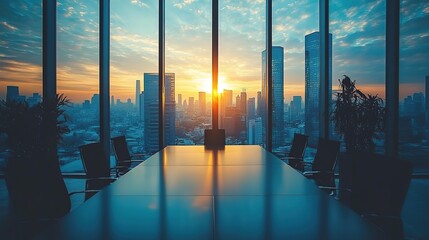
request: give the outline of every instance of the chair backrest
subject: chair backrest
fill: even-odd
[[[305,149],[307,145],[308,140],[308,136],[296,133],[295,132],[291,148],[288,156],[291,157],[299,158],[303,158]]]
[[[119,136],[111,139],[112,141],[113,150],[117,161],[117,166],[121,166],[130,167],[131,165],[131,156],[128,149],[125,136]]]
[[[336,160],[340,150],[340,142],[338,141],[320,138],[319,138],[316,155],[315,156],[313,163],[312,170],[315,171],[334,171]]]
[[[393,216],[400,216],[401,211],[406,197],[412,173],[412,164],[408,161],[403,160],[378,154],[364,154],[366,155],[356,156],[353,159],[352,188],[352,192],[351,199],[353,208],[360,213],[374,214]]]
[[[79,147],[80,154],[87,177],[91,178],[106,177],[110,177],[110,169],[107,161],[104,160],[103,156],[103,152],[101,143],[97,142],[98,143],[92,143],[85,145]]]

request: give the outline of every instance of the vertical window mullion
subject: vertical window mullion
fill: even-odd
[[[159,127],[159,150],[163,149],[165,145],[164,144],[164,109],[165,111],[164,102],[165,102],[164,95],[165,71],[165,0],[159,0],[159,30],[158,28],[159,34],[159,60],[158,81],[159,79],[158,85],[158,93],[159,105],[158,109]]]
[[[266,78],[267,84],[266,93],[267,99],[265,102],[266,106],[265,107],[267,116],[266,127],[266,149],[271,152],[272,150],[272,114],[273,106],[272,108],[273,99],[272,92],[273,94],[272,67],[272,0],[266,0],[266,64],[266,74],[267,74]]]
[[[319,0],[319,33],[320,39],[319,43],[320,55],[320,71],[319,75],[320,77],[319,100],[320,98],[319,110],[320,122],[319,120],[320,132],[320,137],[328,139],[330,137],[329,132],[329,107],[330,103],[329,88],[330,90],[329,82],[329,41],[329,0]]]
[[[386,110],[387,114],[386,117],[385,140],[386,154],[390,156],[397,156],[398,152],[399,118],[399,16],[400,0],[388,0],[386,3],[386,66],[386,77],[385,81],[386,87]]]
[[[99,0],[99,60],[99,75],[100,113],[100,141],[103,147],[103,152],[105,160],[110,165],[110,74],[110,64],[110,4],[110,0]]]

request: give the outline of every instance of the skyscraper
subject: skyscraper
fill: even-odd
[[[256,114],[259,117],[261,117],[262,102],[261,91],[258,91],[257,93]]]
[[[223,96],[225,104],[225,107],[230,107],[232,106],[233,92],[234,91],[230,90],[224,89],[223,92]]]
[[[17,86],[7,86],[7,90],[6,99],[7,101],[16,100],[19,98],[19,87]]]
[[[277,46],[273,46],[272,49],[272,148],[274,149],[283,145],[284,143],[284,51],[283,47]],[[265,136],[266,132],[265,128],[266,124],[265,104],[267,100],[266,91],[267,87],[266,68],[267,63],[266,58],[266,49],[262,53],[262,73],[263,73],[261,98],[262,102],[261,107],[261,114],[262,116],[264,136]]]
[[[247,94],[245,90],[246,89],[243,89],[240,95],[240,106],[239,104],[240,112],[241,110],[243,116],[246,116],[247,114]]]
[[[206,114],[206,93],[204,92],[199,92],[199,109],[200,115],[205,116]]]
[[[144,102],[144,92],[143,90],[140,94],[139,99],[140,102],[138,103],[140,104],[139,111],[140,120],[143,121],[144,121],[144,105],[145,107]]]
[[[181,108],[182,108],[182,94],[178,94],[178,107]]]
[[[140,108],[140,87],[141,83],[140,85],[140,80],[136,80],[136,86],[135,101],[135,106],[138,111]]]
[[[158,81],[159,77],[157,73],[144,73],[144,122],[145,120],[144,128],[145,148],[146,152],[153,153],[159,150],[159,131],[158,112],[159,114]],[[165,73],[165,101],[164,124],[164,139],[166,145],[170,145],[175,144],[175,73]]]
[[[299,120],[300,115],[302,107],[302,97],[300,96],[293,96],[293,99],[290,104],[290,117],[291,121],[294,121]]]
[[[315,147],[318,138],[320,134],[319,129],[320,129],[319,122],[319,105],[320,99],[319,100],[320,83],[320,41],[319,32],[314,32],[305,36],[305,134],[309,136],[309,146]],[[329,95],[332,99],[332,34],[329,34]]]
[[[247,109],[247,115],[249,120],[252,119],[254,119],[256,116],[255,99],[254,96],[253,98],[249,98],[248,100]]]

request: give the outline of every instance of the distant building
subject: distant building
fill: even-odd
[[[182,94],[178,94],[178,107],[181,108],[182,108]]]
[[[194,101],[194,97],[189,97],[188,100],[188,111],[189,113],[193,113],[195,110],[195,106],[194,108],[195,103]]]
[[[141,93],[140,89],[141,83],[140,85],[140,80],[136,80],[136,85],[135,100],[135,106],[138,111],[139,111],[140,107],[140,91]]]
[[[415,115],[419,115],[423,113],[424,113],[425,102],[424,98],[425,98],[423,93],[421,92],[417,93],[414,93],[413,96],[413,101],[414,107],[413,114]]]
[[[320,41],[319,32],[314,32],[305,36],[305,134],[309,136],[309,146],[315,147],[320,134],[319,129],[320,129],[319,122],[320,117],[319,110],[319,104],[320,100],[319,96],[320,86]],[[329,88],[329,96],[332,96],[332,34],[329,34]]]
[[[256,109],[255,98],[250,98],[248,99],[247,108],[247,115],[249,120],[252,119],[254,119],[256,116]]]
[[[92,99],[91,97],[91,102],[90,107],[93,111],[93,114],[95,114],[95,117],[99,116],[100,110],[99,112],[100,108],[100,99],[99,94],[93,94]]]
[[[262,117],[261,114],[262,106],[262,102],[261,91],[259,91],[257,92],[256,107],[256,114],[258,117]]]
[[[115,99],[113,95],[112,94],[110,103],[112,107],[115,105]]]
[[[205,116],[206,114],[206,93],[204,92],[199,92],[199,101],[198,99],[199,103],[199,111],[202,116]]]
[[[88,100],[84,100],[84,102],[82,104],[82,108],[85,110],[89,110],[90,108],[90,101]]]
[[[249,121],[247,135],[248,136],[247,143],[253,145],[258,145],[262,144],[262,121],[260,117],[257,118],[251,119],[249,119]]]
[[[7,91],[6,100],[9,101],[16,101],[18,100],[20,96],[19,93],[19,87],[17,86],[7,86]]]
[[[233,96],[233,91],[231,90],[224,89],[223,91],[223,95],[225,106],[226,107],[231,107],[233,104],[233,100],[232,102]]]
[[[31,97],[27,98],[27,103],[28,101],[29,106],[33,106],[41,102],[42,100],[42,98],[40,94],[38,93],[33,93],[33,95]]]
[[[290,104],[290,120],[293,121],[300,120],[300,116],[302,107],[302,97],[300,96],[293,96],[293,99]]]
[[[244,88],[240,95],[240,111],[241,111],[243,116],[247,116],[247,94]]]
[[[144,134],[145,144],[144,144],[146,152],[151,153],[159,151],[159,109],[158,86],[159,77],[157,73],[144,73]],[[164,138],[166,146],[175,144],[175,73],[165,73],[165,101],[164,124]]]
[[[272,117],[272,148],[274,149],[284,145],[284,51],[283,47],[277,46],[273,46],[272,49]],[[262,94],[261,92],[262,105],[261,112],[264,130],[266,125],[266,112],[265,107],[267,99],[266,92],[267,87],[266,70],[267,64],[266,53],[266,49],[262,53],[262,71],[263,75],[262,84]]]
[[[139,112],[140,121],[144,121],[144,92],[143,90],[140,94],[139,99],[140,103]]]

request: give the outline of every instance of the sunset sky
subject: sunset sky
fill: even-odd
[[[384,98],[385,66],[385,0],[375,1],[356,0],[352,1],[332,0],[330,10],[330,31],[333,35],[333,85],[336,90],[338,80],[344,73],[357,80],[358,87],[369,93],[377,93]],[[125,102],[128,97],[134,101],[136,79],[143,81],[143,72],[158,72],[158,0],[111,0],[111,94]],[[197,91],[209,91],[211,76],[211,0],[166,0],[166,72],[176,73],[176,94],[181,93],[186,97],[197,96]],[[265,48],[265,0],[220,0],[219,69],[221,88],[232,89],[237,95],[244,87],[251,98],[261,89],[261,53]],[[57,65],[58,93],[64,93],[75,102],[80,103],[98,91],[98,0],[59,0],[57,22]],[[1,0],[0,5],[0,98],[5,98],[7,85],[19,86],[22,95],[29,95],[33,92],[41,92],[41,1],[31,0]],[[318,0],[292,1],[273,0],[273,44],[284,47],[285,61],[284,68],[285,100],[289,102],[294,94],[304,96],[304,36],[318,30]],[[410,94],[424,91],[424,79],[429,73],[429,0],[419,1],[401,1],[401,54],[400,65],[401,99]]]

